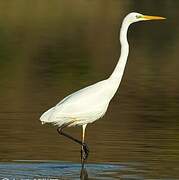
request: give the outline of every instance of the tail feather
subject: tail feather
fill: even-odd
[[[45,112],[41,115],[40,120],[42,124],[49,123],[53,122],[52,116],[54,111],[54,107],[51,108]]]
[[[46,123],[51,123],[56,126],[60,127],[65,125],[69,126],[73,126],[79,124],[74,122],[78,121],[77,120],[73,118],[67,117],[66,117],[63,115],[62,114],[60,115],[58,114],[57,116],[56,109],[55,107],[52,107],[41,115],[40,120],[42,124],[42,125]]]
[[[42,124],[42,125],[46,123],[51,123],[56,126],[60,127],[64,125],[64,124],[68,124],[70,121],[70,119],[68,118],[63,117],[63,118],[61,117],[60,119],[58,116],[58,119],[55,115],[55,107],[53,107],[51,108],[45,112],[41,115],[40,120]]]

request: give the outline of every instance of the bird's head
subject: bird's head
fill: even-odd
[[[129,14],[125,17],[125,18],[128,23],[131,24],[135,22],[143,21],[150,20],[161,20],[166,19],[166,18],[158,16],[150,16],[141,14],[139,13],[133,12]]]

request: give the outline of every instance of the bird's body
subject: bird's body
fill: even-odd
[[[86,124],[91,123],[100,118],[104,115],[108,107],[110,101],[114,94],[117,89],[116,87],[115,90],[111,84],[112,80],[108,79],[106,79],[78,91],[68,96],[58,103],[58,104],[47,111],[42,115],[41,120],[42,122],[51,123],[52,123],[59,126],[59,127],[64,125],[67,124],[67,126],[83,125]]]
[[[93,122],[102,117],[105,113],[112,98],[116,92],[120,84],[124,71],[126,64],[129,51],[129,45],[127,39],[127,32],[130,25],[135,22],[147,20],[153,20],[164,19],[166,18],[155,16],[147,16],[137,13],[129,13],[124,19],[121,28],[120,32],[121,54],[118,62],[113,72],[109,78],[105,80],[96,83],[80,90],[68,96],[61,101],[55,106],[50,109],[41,115],[40,119],[42,123],[52,123],[58,126],[58,132],[63,135],[72,140],[82,145],[82,159],[85,160],[88,154],[88,148],[84,142],[85,132],[86,125]],[[75,126],[80,124],[83,128],[82,142],[63,132],[62,129],[69,126]]]

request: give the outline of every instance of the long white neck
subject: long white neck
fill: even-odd
[[[121,51],[121,54],[118,62],[113,72],[109,78],[110,80],[114,80],[117,85],[119,86],[120,83],[123,75],[124,73],[124,71],[126,64],[129,52],[129,46],[127,38],[127,34],[128,28],[130,24],[124,19],[124,20],[121,27],[120,34]]]

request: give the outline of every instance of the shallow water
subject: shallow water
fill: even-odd
[[[12,1],[0,1],[0,114],[0,179],[4,175],[20,177],[25,174],[25,178],[38,176],[45,177],[47,173],[66,179],[79,178],[80,170],[80,147],[57,134],[56,127],[49,125],[42,126],[39,121],[40,115],[46,110],[57,103],[65,96],[79,89],[108,77],[116,65],[120,51],[118,36],[119,27],[123,18],[128,12],[136,11],[151,15],[159,15],[167,17],[167,21],[143,22],[132,25],[129,32],[130,52],[129,59],[120,88],[111,102],[106,115],[101,119],[92,124],[87,126],[86,141],[90,148],[90,153],[87,166],[88,176],[93,179],[123,179],[179,179],[179,74],[178,70],[179,66],[179,32],[178,11],[179,1],[158,0],[144,1],[139,2],[134,0],[116,1],[75,1],[71,0],[35,1],[27,1],[16,0]],[[81,128],[68,128],[67,132],[80,139],[81,135]],[[33,160],[40,160],[37,162],[30,162]],[[23,162],[20,159],[29,161]]]
[[[43,162],[35,161],[20,161],[16,162],[13,162],[9,163],[5,162],[0,164],[0,174],[1,178],[5,180],[12,179],[52,179],[67,180],[74,179],[72,180],[79,179],[80,175],[81,168],[81,164],[67,162],[49,161],[50,162],[42,161]],[[143,174],[147,174],[147,170],[144,169],[146,168],[142,168],[143,164],[137,164],[132,163],[127,164],[109,163],[97,163],[99,164],[90,163],[85,166],[85,180],[89,179],[90,180],[115,180],[119,179],[126,180],[130,180],[135,179],[133,180],[147,179],[147,177]]]

